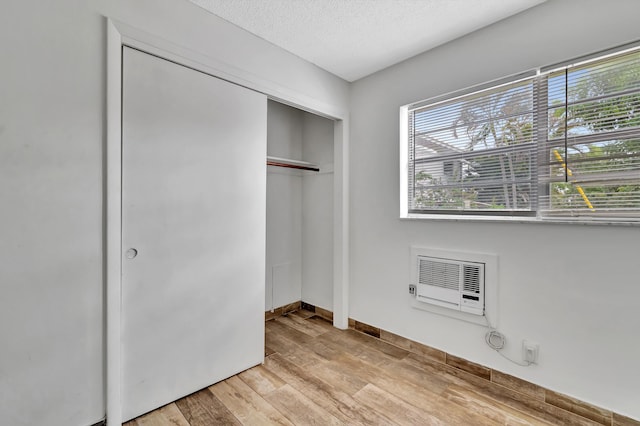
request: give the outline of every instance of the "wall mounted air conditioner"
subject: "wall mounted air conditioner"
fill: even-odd
[[[418,301],[480,316],[484,315],[485,301],[484,293],[485,273],[485,263],[418,255],[414,260],[417,268],[416,297]]]

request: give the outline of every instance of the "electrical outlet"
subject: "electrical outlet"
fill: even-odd
[[[410,284],[409,287],[409,294],[414,295],[416,295],[416,285],[414,284]]]
[[[523,340],[522,348],[523,354],[523,361],[534,364],[537,363],[539,350],[539,345],[538,343],[526,340]]]

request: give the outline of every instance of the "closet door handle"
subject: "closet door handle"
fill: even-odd
[[[125,255],[127,259],[133,259],[137,256],[138,252],[137,249],[133,248],[131,248],[126,251]]]

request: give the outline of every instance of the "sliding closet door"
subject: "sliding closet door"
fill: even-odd
[[[263,362],[264,350],[264,305],[266,156],[266,96],[127,47],[123,49],[123,70],[122,307],[123,416],[127,420]]]

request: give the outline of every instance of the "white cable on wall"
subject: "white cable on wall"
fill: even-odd
[[[485,337],[485,341],[489,347],[493,349],[500,355],[504,358],[513,363],[520,366],[527,367],[533,364],[533,362],[526,361],[522,362],[517,361],[510,358],[500,351],[505,347],[506,341],[506,337],[501,333],[496,330],[491,324],[485,312],[485,319],[487,323],[487,326],[490,330],[486,332]]]

